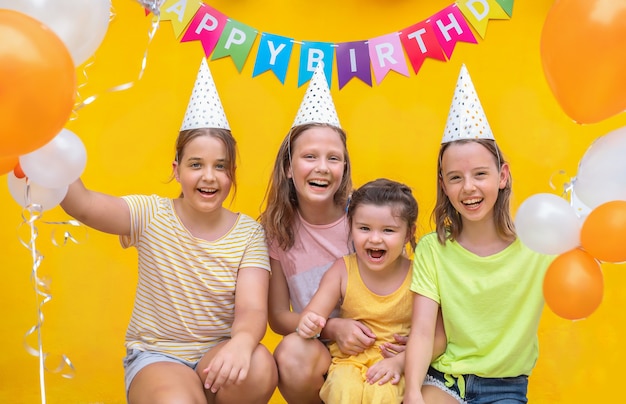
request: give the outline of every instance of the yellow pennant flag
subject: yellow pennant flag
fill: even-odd
[[[488,23],[490,19],[510,19],[509,15],[501,7],[496,0],[459,0],[456,3],[459,8],[466,19],[481,37],[484,39],[486,32]]]

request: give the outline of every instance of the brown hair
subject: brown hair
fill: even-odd
[[[441,165],[443,154],[451,143],[459,144],[473,142],[478,143],[484,147],[491,153],[498,168],[498,173],[506,162],[501,151],[495,141],[488,139],[462,139],[457,141],[442,144],[440,150],[438,158],[437,169],[438,176],[437,183],[437,194],[436,205],[432,213],[432,217],[435,223],[439,242],[444,245],[446,240],[453,240],[457,239],[462,230],[463,226],[461,215],[455,209],[444,191],[442,184],[442,169]],[[495,226],[498,235],[506,239],[514,238],[516,234],[513,220],[510,211],[510,203],[512,188],[512,177],[510,173],[504,188],[499,190],[498,196],[493,209]]]
[[[336,205],[345,206],[352,188],[351,171],[351,166],[347,148],[347,137],[345,132],[340,128],[328,124],[310,123],[293,127],[283,140],[277,154],[271,176],[264,199],[266,206],[259,219],[265,230],[267,238],[277,246],[286,250],[292,247],[295,241],[295,234],[294,227],[298,205],[297,193],[293,183],[287,176],[291,165],[291,151],[295,142],[305,131],[314,127],[329,127],[337,133],[344,147],[344,157],[345,161],[342,181],[333,199]]]
[[[414,249],[416,245],[415,228],[418,215],[418,204],[412,193],[411,189],[407,186],[398,182],[383,178],[368,182],[354,191],[350,199],[347,215],[349,224],[351,230],[354,213],[357,207],[364,204],[369,204],[379,206],[391,206],[394,211],[394,215],[400,218],[406,222],[408,227],[407,230],[411,247]]]
[[[222,141],[226,150],[226,173],[232,184],[233,193],[232,194],[233,200],[237,190],[236,177],[236,160],[237,152],[236,141],[229,130],[220,128],[197,128],[180,131],[175,144],[175,161],[179,163],[184,155],[186,146],[193,140],[201,136],[211,136]],[[175,177],[173,171],[169,181]],[[184,197],[181,191],[180,197]]]

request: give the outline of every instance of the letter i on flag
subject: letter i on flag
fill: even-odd
[[[366,41],[358,41],[354,42],[339,43],[336,50],[339,90],[354,77],[358,78],[368,85],[372,87],[372,81],[368,46]]]

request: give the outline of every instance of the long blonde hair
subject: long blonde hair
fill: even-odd
[[[441,165],[443,154],[451,143],[465,143],[474,142],[478,143],[484,147],[491,153],[498,168],[498,173],[506,162],[501,151],[495,141],[487,139],[462,139],[457,141],[442,144],[439,152],[437,168],[438,177],[437,182],[437,194],[436,205],[432,213],[432,217],[435,223],[438,240],[441,244],[445,244],[446,240],[453,240],[457,239],[463,229],[463,225],[461,216],[456,210],[445,193],[442,184],[442,169]],[[515,238],[516,234],[513,220],[510,211],[510,203],[512,188],[512,177],[510,173],[504,188],[499,190],[498,196],[493,209],[494,219],[496,230],[499,236],[506,239],[510,239]]]
[[[299,206],[297,192],[292,180],[288,176],[291,164],[291,152],[297,139],[307,130],[314,127],[328,127],[334,130],[339,136],[344,148],[344,157],[345,161],[342,181],[334,197],[335,204],[345,207],[352,188],[351,166],[347,148],[347,137],[345,132],[340,128],[327,124],[311,123],[293,127],[284,139],[278,151],[272,173],[264,199],[266,206],[259,219],[265,230],[268,241],[285,250],[291,248],[295,240],[295,233],[294,226]]]

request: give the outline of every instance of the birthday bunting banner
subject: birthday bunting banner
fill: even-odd
[[[259,31],[241,22],[234,20],[202,1],[174,0],[165,0],[160,9],[160,21],[171,21],[176,37],[182,42],[199,41],[207,58],[214,60],[226,57],[231,58],[240,73],[249,59],[254,59],[252,78],[270,70],[283,85],[290,62],[298,64],[298,87],[309,81],[317,65],[322,62],[330,88],[335,60],[339,89],[343,88],[352,78],[357,78],[369,86],[380,85],[390,71],[409,77],[409,65],[417,75],[427,57],[445,62],[450,59],[457,43],[462,42],[478,44],[477,35],[484,40],[489,19],[511,19],[514,0],[459,0],[427,18],[401,30],[372,38],[340,43],[298,40],[290,37]],[[297,62],[292,61],[294,44],[300,46],[300,55]],[[256,54],[253,54],[253,46],[260,33],[260,38]]]

